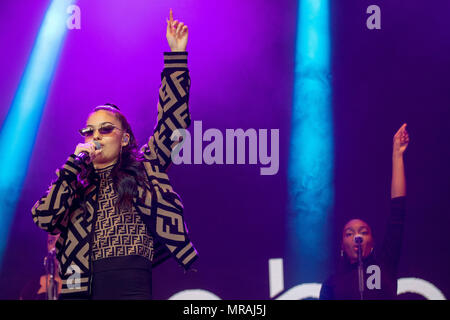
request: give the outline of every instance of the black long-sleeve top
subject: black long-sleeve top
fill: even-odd
[[[386,233],[380,250],[375,250],[365,258],[363,260],[364,287],[363,300],[387,300],[396,299],[397,295],[397,269],[401,253],[404,224],[406,197],[398,197],[391,200],[391,210]],[[358,276],[358,262],[351,264],[346,256],[340,262],[337,272],[326,280],[322,285],[320,295],[320,300],[351,300],[360,299]]]

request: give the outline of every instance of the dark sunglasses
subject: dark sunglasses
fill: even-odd
[[[117,127],[112,124],[105,124],[98,128],[99,133],[103,135],[110,134],[114,129],[123,130]],[[87,128],[80,129],[79,132],[83,137],[89,137],[93,136],[95,129],[92,127],[85,127]]]

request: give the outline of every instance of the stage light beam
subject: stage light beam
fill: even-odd
[[[8,240],[10,228],[23,185],[38,129],[48,92],[57,64],[66,33],[67,7],[72,4],[74,0],[53,0],[48,7],[34,44],[31,54],[6,118],[2,126],[0,135],[0,260],[1,264]]]
[[[288,248],[296,270],[294,277],[306,282],[320,281],[327,272],[329,253],[329,215],[332,209],[334,196],[333,181],[334,156],[332,114],[331,106],[330,55],[329,7],[328,0],[299,0],[296,42],[295,68],[290,148],[288,175],[289,205],[289,213],[288,226],[290,234]]]

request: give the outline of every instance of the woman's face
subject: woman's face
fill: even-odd
[[[129,144],[123,138],[129,139],[129,134],[124,132],[120,122],[114,115],[114,114],[105,110],[99,110],[90,115],[85,126],[94,128],[93,135],[85,137],[85,143],[93,141],[99,142],[101,146],[101,151],[99,155],[93,159],[94,168],[100,169],[116,163],[120,154],[121,148]],[[103,126],[107,126],[112,125],[116,127],[109,133],[105,134],[101,134],[98,129]]]
[[[370,254],[373,249],[373,245],[374,243],[371,230],[368,224],[363,221],[359,219],[353,219],[348,222],[345,226],[343,230],[342,241],[342,249],[345,253],[352,263],[358,260],[358,247],[354,240],[355,236],[359,235],[362,237],[362,241],[361,245],[362,251],[362,256],[365,258]]]

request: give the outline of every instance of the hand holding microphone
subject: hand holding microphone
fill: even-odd
[[[87,163],[94,160],[101,152],[101,146],[99,142],[97,141],[93,141],[91,142],[78,144],[74,153],[76,155],[75,162],[78,166],[79,165],[84,162]]]

